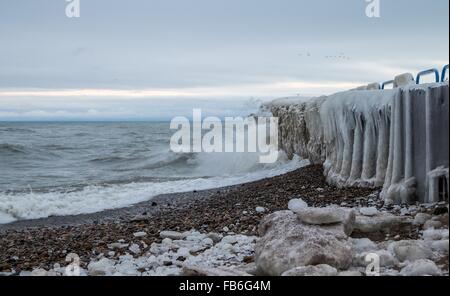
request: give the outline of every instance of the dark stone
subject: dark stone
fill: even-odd
[[[254,262],[254,257],[252,256],[245,256],[243,261],[246,263],[250,263]]]
[[[163,266],[171,266],[174,264],[170,261],[166,261],[162,263],[165,265]]]
[[[443,215],[448,213],[448,208],[445,206],[440,206],[436,208],[435,209],[433,213],[435,215]]]

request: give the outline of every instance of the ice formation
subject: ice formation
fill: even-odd
[[[400,87],[389,90],[354,90],[335,94],[330,96],[306,99],[302,98],[289,98],[276,100],[266,105],[273,115],[279,118],[280,147],[290,155],[296,154],[315,163],[323,163],[328,183],[341,187],[348,186],[383,187],[382,196],[387,203],[406,203],[418,200],[422,202],[439,202],[439,178],[446,178],[448,188],[448,122],[449,102],[448,83],[441,83],[421,85],[412,85],[406,82],[408,77],[401,76],[397,80]]]

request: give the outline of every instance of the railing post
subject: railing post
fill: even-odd
[[[394,80],[388,80],[390,81],[383,82],[381,88],[382,89],[384,90],[386,85],[390,85],[390,84],[394,85]]]
[[[436,69],[430,69],[421,72],[417,74],[416,83],[416,84],[420,84],[420,78],[423,76],[435,73],[436,82],[435,80],[436,83],[440,82],[439,75],[439,71]]]
[[[445,82],[445,77],[446,71],[447,73],[449,69],[449,65],[448,64],[444,66],[442,71],[441,78],[441,82]]]

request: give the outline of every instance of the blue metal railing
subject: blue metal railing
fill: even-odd
[[[447,73],[449,69],[449,65],[448,64],[444,66],[442,71],[441,78],[441,82],[445,82],[445,78],[446,74]]]
[[[426,75],[433,74],[434,72],[436,81],[436,83],[440,82],[439,71],[436,69],[430,69],[421,72],[417,74],[416,83],[416,84],[420,84],[420,78]]]
[[[416,84],[420,84],[421,83],[421,79],[422,77],[427,75],[434,74],[435,76],[435,82],[437,83],[441,82],[445,82],[446,76],[446,75],[449,71],[449,66],[448,64],[443,67],[441,74],[440,74],[438,70],[434,68],[423,71],[417,74],[416,80]],[[382,90],[386,89],[386,86],[391,84],[395,86],[394,84],[395,84],[394,80],[391,80],[384,82],[380,85]]]
[[[391,84],[394,85],[394,80],[388,80],[390,81],[383,82],[381,88],[382,89],[384,90],[386,86]]]
[[[448,81],[448,77],[446,81],[446,76],[448,76],[449,68],[449,64],[448,64],[444,66],[441,73],[435,68],[422,71],[421,72],[417,74],[415,82],[416,84],[420,84],[421,83],[421,79],[422,77],[427,75],[434,74],[435,76],[435,81],[436,83],[443,82],[441,83]],[[392,85],[394,89],[396,87],[395,80],[390,80],[384,82],[380,84],[378,84],[381,88],[381,90],[385,90],[387,85]],[[366,88],[364,89],[367,89],[367,85]],[[369,85],[372,86],[372,84]]]

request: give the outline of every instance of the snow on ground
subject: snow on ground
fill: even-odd
[[[245,267],[247,258],[252,258],[256,237],[240,235],[229,235],[224,237],[215,233],[203,234],[194,230],[185,233],[163,232],[162,237],[166,236],[161,243],[152,244],[149,251],[141,255],[139,244],[134,244],[129,247],[129,254],[121,256],[117,259],[112,259],[115,254],[114,250],[128,246],[126,242],[122,241],[109,246],[111,250],[108,257],[102,255],[92,260],[88,265],[87,269],[80,269],[80,275],[101,276],[174,276],[183,275],[189,267],[202,268],[207,270],[219,267]],[[67,268],[56,265],[52,270],[35,269],[31,272],[22,272],[21,276],[36,275],[65,275]],[[170,236],[177,239],[166,237]]]

